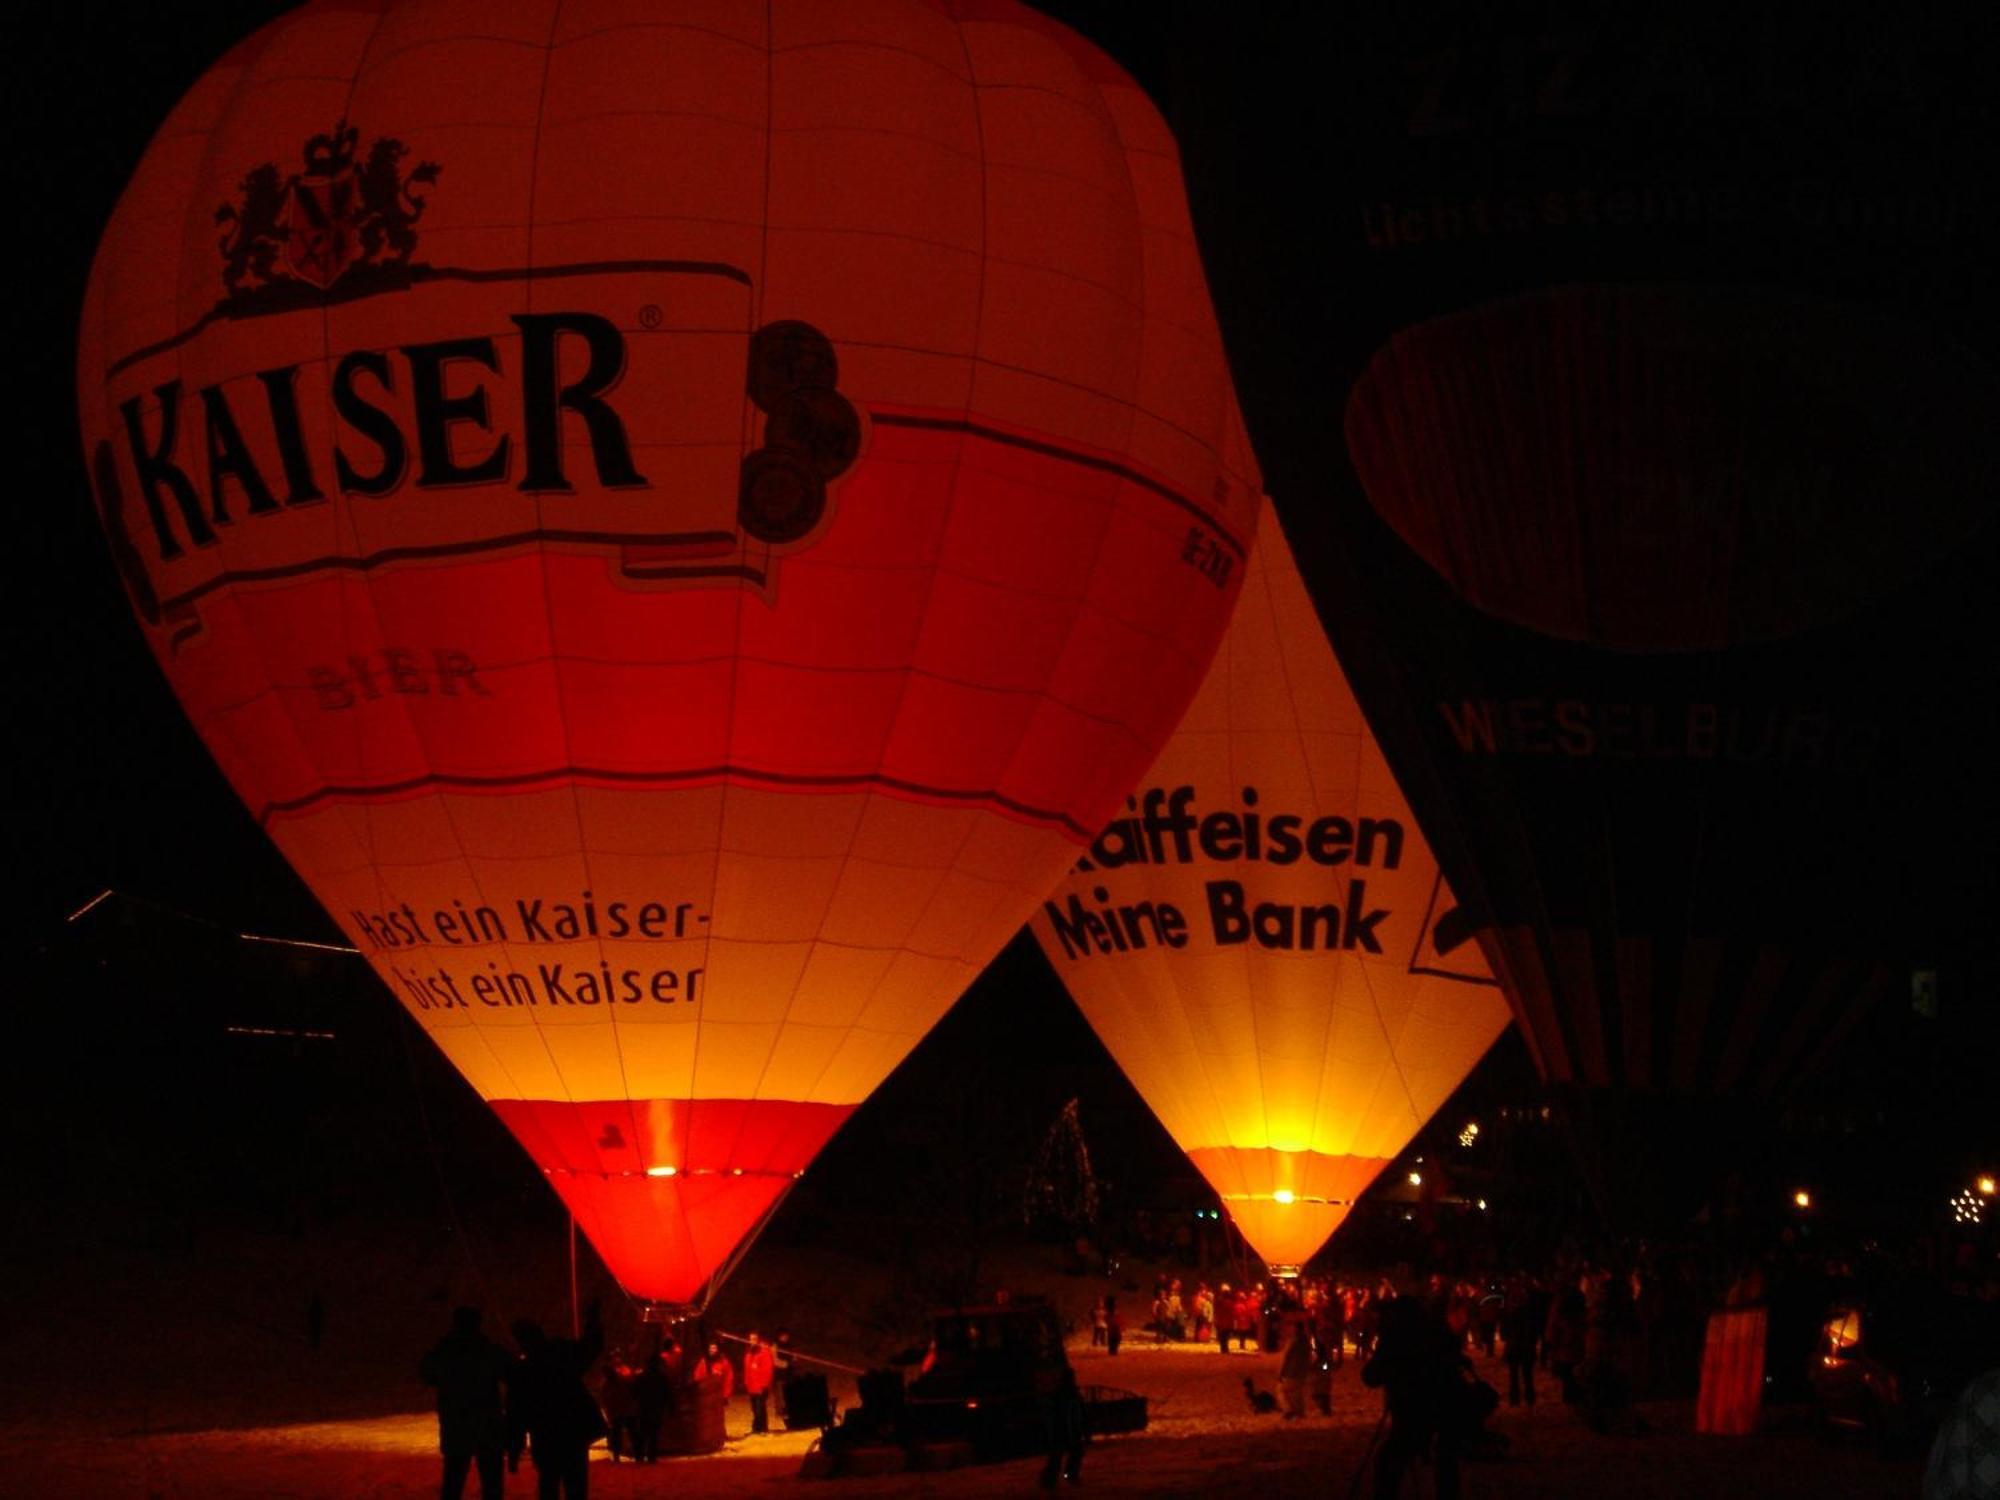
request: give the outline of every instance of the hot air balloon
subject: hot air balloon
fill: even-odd
[[[1798,32],[1733,8],[1678,9],[1670,26],[1621,12],[1557,34],[1532,7],[1512,7],[1464,28],[1383,12],[1339,101],[1329,187],[1350,211],[1316,256],[1351,302],[1315,330],[1320,396],[1342,415],[1343,452],[1320,452],[1336,500],[1286,510],[1308,586],[1454,887],[1474,911],[1533,1055],[1569,1106],[1599,1200],[1625,1228],[1685,1221],[1724,1172],[1752,1158],[1759,1122],[1948,924],[1953,843],[1980,807],[1982,707],[1944,682],[1952,661],[1973,681],[1990,675],[1997,406],[1989,65],[1961,52],[1955,27],[1814,26],[1810,68],[1797,67]]]
[[[1294,1274],[1345,1220],[1358,1196],[1443,1104],[1508,1023],[1507,1007],[1340,670],[1274,516],[1262,517],[1242,594],[1214,663],[1187,715],[1134,793],[1031,923],[1039,942],[1109,1051],[1219,1196],[1248,1244],[1280,1274]]]
[[[1130,80],[1067,31],[1003,0],[715,6],[688,0],[389,0],[307,5],[219,61],[162,126],[102,239],[79,336],[82,426],[99,512],[148,644],[232,785],[396,996],[520,1140],[628,1292],[663,1304],[699,1305],[830,1135],[920,1038],[1114,811],[1195,690],[1239,585],[1258,494],[1164,125]]]

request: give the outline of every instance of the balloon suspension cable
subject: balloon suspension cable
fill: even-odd
[[[360,949],[346,944],[271,935],[247,931],[226,922],[188,911],[149,897],[107,887],[64,918],[65,925],[73,924],[110,901],[143,908],[184,923],[218,932],[243,942],[350,957],[361,957]]]
[[[461,1253],[479,1288],[482,1303],[490,1299],[491,1288],[474,1253],[451,1190],[449,1175],[444,1166],[422,1087],[421,1075],[415,1051],[411,1044],[409,1033],[417,1024],[402,1008],[398,1006],[394,1028],[401,1042],[413,1095],[425,1137],[427,1153],[437,1180],[439,1193]]]
[[[857,1377],[864,1376],[868,1372],[861,1368],[803,1353],[795,1349],[788,1348],[785,1352],[793,1360],[822,1367]],[[737,1343],[747,1346],[749,1342],[748,1337],[717,1329],[714,1336],[720,1341]],[[762,1347],[775,1348],[769,1340],[761,1340]]]

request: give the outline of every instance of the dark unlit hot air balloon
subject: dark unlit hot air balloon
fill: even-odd
[[[628,1291],[671,1304],[699,1303],[825,1142],[1021,923],[1150,763],[1206,668],[1242,576],[1259,494],[1185,212],[1173,141],[1131,81],[1068,31],[1003,0],[732,6],[604,0],[312,4],[267,27],[215,65],[161,128],[105,233],[81,321],[82,431],[104,525],[149,646],[228,779],[385,983],[516,1135]]]
[[[1346,1219],[1359,1195],[1430,1119],[1507,1025],[1507,1007],[1329,647],[1275,518],[1266,512],[1231,626],[1195,702],[1132,797],[1032,922],[1037,939],[1108,1050],[1215,1191],[1248,1244],[1281,1274],[1296,1272]]]
[[[1567,1098],[1598,1196],[1622,1224],[1682,1220],[1749,1148],[1751,1127],[1948,925],[1950,852],[1991,717],[1949,675],[1989,682],[1997,433],[1989,83],[1946,30],[1827,17],[1800,31],[1747,14],[1606,15],[1559,33],[1524,6],[1460,28],[1380,15],[1329,134],[1328,174],[1348,212],[1334,271],[1346,323],[1315,346],[1345,441],[1343,502],[1286,509],[1308,584],[1454,887],[1474,910],[1535,1060]]]

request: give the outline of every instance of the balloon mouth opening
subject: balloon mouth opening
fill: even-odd
[[[1259,1193],[1229,1193],[1218,1195],[1224,1204],[1251,1203],[1273,1203],[1284,1206],[1299,1205],[1320,1205],[1347,1208],[1353,1207],[1354,1200],[1308,1195],[1288,1189],[1279,1189],[1271,1192]]]
[[[789,1171],[735,1167],[693,1168],[662,1164],[638,1170],[594,1172],[565,1167],[541,1167],[544,1175],[553,1178],[587,1179],[594,1178],[605,1180],[640,1177],[661,1179],[715,1177],[779,1179],[789,1181],[801,1179],[805,1174],[803,1169]]]

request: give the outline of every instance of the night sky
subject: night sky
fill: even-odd
[[[16,950],[31,950],[59,931],[65,915],[108,885],[235,927],[337,942],[340,936],[217,774],[143,647],[91,511],[71,398],[74,324],[97,235],[154,127],[207,64],[283,6],[211,2],[195,6],[38,6],[12,28],[8,109],[14,283],[5,305],[15,389],[11,444],[18,518],[9,546],[11,801]],[[1338,459],[1337,398],[1320,353],[1367,319],[1343,301],[1356,253],[1348,198],[1330,184],[1330,95],[1376,66],[1362,11],[1337,5],[1068,2],[1047,7],[1119,57],[1153,96],[1181,140],[1191,203],[1245,411],[1269,487],[1281,498],[1311,493]],[[1991,792],[1957,805],[1949,838],[1924,831],[1934,873],[1963,903],[1918,961],[1944,972],[1941,1025],[1913,1033],[1906,996],[1895,993],[1822,1097],[1917,1110],[1915,1129],[1954,1139],[1947,1176],[1961,1157],[1998,1149],[1991,1105],[1976,1098],[1997,1044],[1993,987],[2000,975],[1984,913],[1993,907]],[[981,1051],[965,1039],[1014,1034],[996,1018],[1040,1016],[1076,1071],[1037,1090],[1036,1109],[1078,1091],[1129,1112],[1133,1105],[1038,957],[1018,944],[985,988],[995,993],[950,1048],[923,1050],[890,1087],[934,1093]],[[1912,661],[1913,675],[1972,704],[1961,732],[1993,744],[1992,679],[1965,681],[1962,662]],[[11,994],[54,1046],[112,1018],[65,1013],[59,999]],[[1528,1091],[1525,1055],[1510,1038],[1489,1068],[1487,1099]],[[1499,82],[1486,95],[1504,113],[1512,94]],[[1128,1160],[1146,1160],[1158,1140],[1132,1146]]]

